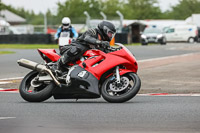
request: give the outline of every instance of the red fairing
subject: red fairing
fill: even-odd
[[[43,58],[43,55],[42,54],[46,55],[48,58],[54,62],[56,62],[60,57],[61,56],[57,54],[55,50],[56,49],[38,49],[38,51]]]
[[[122,49],[114,52],[108,53],[107,54],[99,50],[89,50],[83,55],[96,55],[96,57],[92,58],[90,58],[84,61],[86,65],[85,69],[91,73],[98,79],[100,79],[103,74],[109,70],[115,67],[115,66],[122,65],[127,68],[123,70],[121,70],[120,74],[124,74],[128,72],[132,72],[137,73],[138,68],[137,63],[135,58],[127,49],[123,48]],[[81,62],[80,66],[83,67],[83,66]]]
[[[105,72],[106,72],[116,67],[117,66],[121,65],[125,67],[124,69],[119,69],[120,73],[120,75],[122,75],[126,73],[131,72],[137,73],[138,67],[135,57],[124,47],[122,45],[122,49],[109,53],[105,53],[99,50],[94,50],[94,49],[86,51],[83,55],[84,56],[88,58],[84,61],[82,62],[82,61],[79,60],[75,63],[78,64],[83,68],[83,63],[87,65],[86,66],[85,69],[89,72],[93,74],[99,81],[101,77]],[[38,49],[39,52],[43,59],[47,61],[45,58],[45,56],[49,58],[51,61],[56,62],[60,57],[61,56],[56,53],[55,49]],[[75,65],[71,63],[70,63],[67,65],[71,66]]]
[[[85,56],[89,57],[101,55],[102,54],[106,54],[103,52],[99,50],[93,49],[91,50],[89,50],[84,53],[83,56]]]

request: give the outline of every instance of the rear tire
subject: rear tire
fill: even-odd
[[[116,92],[112,91],[110,87],[111,87],[111,83],[112,84],[115,82],[111,79],[114,77],[108,77],[110,78],[106,79],[102,86],[102,95],[104,99],[108,102],[113,103],[122,103],[127,101],[131,99],[139,92],[141,85],[141,81],[137,74],[133,73],[128,73],[126,74],[121,76],[121,80],[124,76],[125,78],[125,79],[129,78],[128,87],[127,85],[121,85],[123,86],[127,86],[126,88],[121,91],[119,91],[117,90],[118,88],[116,89],[117,91]],[[128,81],[123,82],[125,83]],[[132,83],[133,85],[130,84]]]
[[[19,89],[20,94],[23,99],[29,102],[40,102],[44,101],[48,99],[52,96],[52,92],[55,86],[56,85],[52,82],[51,82],[48,84],[44,84],[44,83],[38,87],[36,88],[33,87],[33,90],[30,90],[31,86],[31,82],[38,74],[38,72],[36,71],[32,71],[26,75],[21,82]]]
[[[195,38],[191,37],[188,39],[188,43],[194,43],[195,42]]]

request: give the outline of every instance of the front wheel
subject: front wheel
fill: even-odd
[[[161,43],[159,44],[163,45],[166,45],[166,38],[163,38]]]
[[[128,73],[126,74],[121,76],[120,83],[116,83],[115,79],[112,76],[105,80],[105,81],[102,86],[102,95],[104,99],[108,102],[115,103],[120,103],[125,102],[131,99],[137,94],[140,89],[141,85],[141,81],[137,74],[133,73]]]
[[[53,87],[54,89],[55,85],[53,82],[37,82],[37,80],[36,80],[39,73],[36,71],[32,71],[26,75],[21,82],[19,89],[20,94],[23,99],[29,102],[41,102],[46,100],[49,99],[52,95]]]

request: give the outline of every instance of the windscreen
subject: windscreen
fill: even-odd
[[[144,34],[153,33],[158,33],[159,34],[163,32],[159,29],[157,28],[147,28],[144,30]]]

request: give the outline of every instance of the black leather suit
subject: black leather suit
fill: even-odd
[[[79,37],[78,37],[76,41],[69,45],[63,47],[60,52],[62,56],[61,57],[59,61],[59,65],[61,65],[61,66],[69,62],[74,62],[80,58],[87,50],[95,48],[97,49],[101,49],[102,50],[99,46],[101,46],[101,40],[103,40],[103,39],[103,36],[100,30],[96,28],[92,29],[90,29],[85,32]],[[102,38],[102,39],[100,39],[98,38]]]

